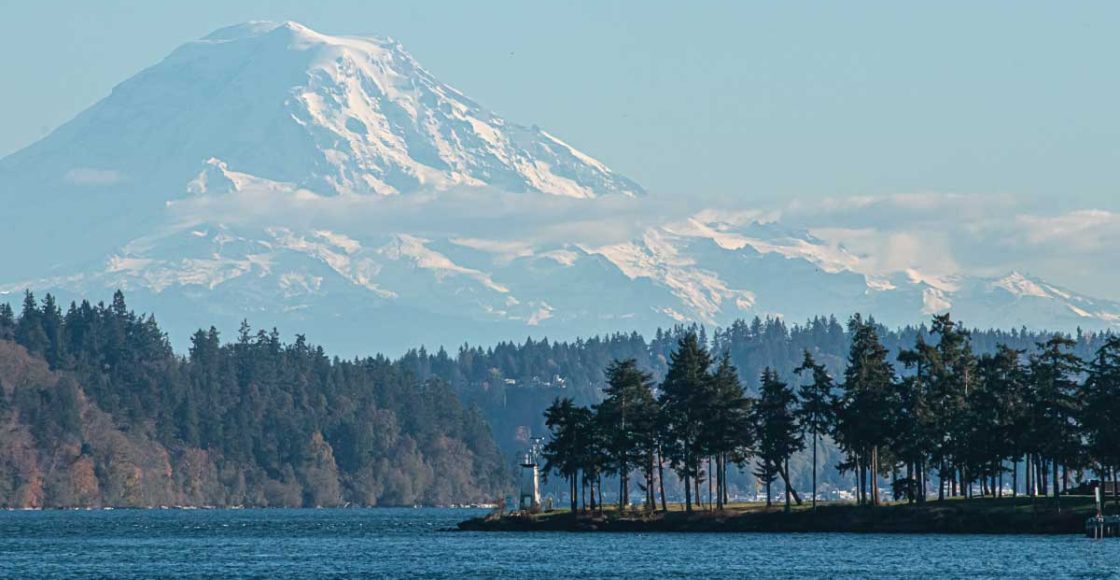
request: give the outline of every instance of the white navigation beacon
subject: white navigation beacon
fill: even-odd
[[[523,456],[521,464],[522,471],[519,502],[519,509],[524,511],[533,512],[539,511],[541,506],[540,490],[539,461],[543,441],[543,437],[531,437],[529,446]]]

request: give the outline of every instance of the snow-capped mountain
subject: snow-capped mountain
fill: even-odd
[[[240,171],[294,184],[324,194],[397,194],[461,186],[487,186],[515,192],[537,192],[576,197],[593,197],[599,194],[639,195],[642,188],[543,130],[509,123],[433,77],[393,40],[326,36],[293,22],[279,24],[257,22],[226,28],[176,50],[162,62],[114,88],[112,94],[42,142],[4,162],[7,168],[33,161],[76,165],[62,175],[79,180],[130,180],[133,174],[166,173],[180,184],[197,172],[201,162],[214,157]]]
[[[451,345],[526,336],[568,337],[694,321],[716,326],[754,315],[780,315],[795,320],[818,314],[868,312],[889,324],[916,322],[950,309],[969,325],[1102,328],[1120,326],[1120,304],[1091,299],[1019,273],[996,279],[934,277],[915,270],[869,275],[864,257],[783,224],[711,210],[650,220],[640,186],[545,131],[510,123],[437,80],[392,40],[326,36],[294,23],[252,23],[228,28],[183,46],[38,143],[0,161],[0,200],[17,218],[0,236],[11,257],[0,275],[0,290],[14,300],[24,288],[76,297],[104,298],[114,288],[124,288],[135,306],[157,312],[179,344],[198,326],[215,322],[230,330],[242,319],[304,333],[343,352],[396,351],[418,343]]]

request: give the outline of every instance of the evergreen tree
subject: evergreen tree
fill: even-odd
[[[53,369],[62,367],[65,354],[65,343],[63,337],[63,317],[55,299],[51,294],[45,294],[39,316],[42,330],[45,340],[43,352],[44,357]]]
[[[781,477],[785,485],[785,510],[790,511],[791,496],[800,505],[801,501],[791,483],[789,475],[789,458],[804,447],[803,441],[800,435],[801,428],[797,421],[796,397],[792,389],[778,378],[777,373],[771,369],[765,369],[761,377],[760,396],[754,407],[754,418],[758,450],[759,468],[758,474],[767,485],[767,505],[770,505],[770,483],[777,477]]]
[[[570,509],[573,514],[578,511],[577,501],[579,497],[577,483],[582,465],[583,443],[586,427],[586,417],[570,398],[558,399],[545,411],[546,424],[551,432],[551,438],[543,450],[544,463],[543,470],[544,475],[555,472],[566,479],[569,485]]]
[[[1094,458],[1102,480],[1106,480],[1110,472],[1112,476],[1114,501],[1120,506],[1120,490],[1118,490],[1117,473],[1120,468],[1120,336],[1111,335],[1098,350],[1088,367],[1088,373],[1085,384],[1085,405],[1083,415],[1090,452]]]
[[[878,476],[880,472],[879,451],[889,434],[890,424],[891,394],[894,376],[893,366],[887,360],[888,352],[879,339],[874,323],[856,315],[848,322],[852,341],[837,411],[838,417],[835,439],[848,456],[845,466],[856,471],[860,503],[870,503],[873,507],[879,503]],[[865,482],[870,475],[870,498],[865,494]]]
[[[49,346],[48,338],[42,324],[42,313],[39,308],[32,293],[29,291],[25,292],[22,310],[16,325],[15,334],[15,340],[32,354],[43,355],[47,350]]]
[[[0,303],[0,340],[14,340],[16,332],[16,321],[14,313],[10,305],[6,303]]]
[[[965,462],[971,437],[962,429],[967,420],[968,400],[977,378],[976,359],[971,347],[970,333],[957,322],[953,321],[949,314],[935,316],[930,334],[939,338],[930,358],[930,405],[934,411],[932,419],[934,434],[934,459],[939,465],[939,474],[942,485],[939,492],[939,498],[944,496],[944,482],[950,482],[955,489],[960,482],[960,493],[967,495],[966,483],[971,481]]]
[[[607,455],[607,471],[619,476],[619,509],[629,506],[630,472],[640,465],[647,474],[646,488],[650,485],[649,466],[652,460],[653,434],[652,429],[656,420],[657,406],[652,390],[653,383],[650,373],[639,370],[635,359],[611,362],[606,371],[607,387],[604,391],[604,400],[596,409],[596,418],[603,436],[604,448]]]
[[[1019,454],[1017,431],[1024,422],[1024,399],[1026,388],[1025,371],[1020,361],[1022,352],[1001,345],[995,354],[981,356],[978,365],[979,379],[968,397],[964,423],[960,429],[965,432],[969,442],[963,455],[964,462],[972,478],[981,480],[981,490],[987,490],[986,495],[997,495],[1003,487],[996,482],[1005,471],[1004,462],[1009,459],[1014,460]]]
[[[709,370],[712,361],[709,352],[700,344],[696,333],[688,333],[679,341],[677,350],[671,355],[665,379],[662,384],[661,405],[667,438],[665,445],[668,458],[684,485],[686,511],[691,511],[693,503],[693,484],[700,475],[700,460],[703,455],[701,436],[704,418],[713,405],[713,390]]]
[[[1060,502],[1061,487],[1060,472],[1063,466],[1067,469],[1078,466],[1081,459],[1081,440],[1077,421],[1080,415],[1081,401],[1077,378],[1083,369],[1083,361],[1070,351],[1075,342],[1067,336],[1055,335],[1049,340],[1038,345],[1039,352],[1030,357],[1029,368],[1030,381],[1033,392],[1033,421],[1034,429],[1031,439],[1041,470],[1039,480],[1045,484],[1047,474],[1044,467],[1050,466],[1051,488],[1055,501]]]
[[[895,409],[891,417],[892,433],[890,444],[894,455],[905,463],[906,478],[894,482],[895,495],[906,497],[908,502],[924,502],[926,498],[927,482],[927,465],[940,441],[935,420],[936,412],[931,408],[932,388],[931,369],[937,357],[935,349],[926,342],[924,337],[919,335],[912,349],[901,350],[897,359],[909,373],[898,381],[895,394]]]
[[[722,357],[712,378],[712,385],[714,400],[710,411],[705,420],[702,445],[715,460],[716,502],[717,509],[723,509],[727,500],[727,469],[729,464],[743,465],[753,453],[755,435],[752,423],[752,406],[754,401],[746,397],[736,369],[730,362],[730,355],[725,353]]]
[[[799,389],[798,394],[800,400],[799,415],[798,419],[803,429],[811,435],[812,441],[812,507],[816,509],[817,499],[818,440],[821,435],[828,433],[833,424],[835,403],[834,382],[826,368],[815,361],[810,351],[805,349],[802,362],[794,371],[798,375],[808,374],[811,382],[803,384]]]

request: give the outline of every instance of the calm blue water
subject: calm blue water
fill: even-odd
[[[1120,578],[1120,540],[1093,541],[1079,536],[1054,537],[710,534],[489,534],[445,531],[458,521],[481,512],[465,510],[419,509],[371,509],[363,510],[285,510],[0,512],[0,577],[105,577],[128,578],[177,577],[280,577],[555,578],[812,578]]]

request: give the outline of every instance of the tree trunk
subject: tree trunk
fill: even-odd
[[[916,493],[915,487],[916,470],[914,464],[908,461],[905,465],[905,470],[907,483],[906,496],[907,504],[914,504]]]
[[[920,458],[915,464],[915,472],[916,482],[915,497],[916,503],[924,503],[927,490],[927,484],[925,472],[924,461]]]
[[[812,508],[815,512],[817,504],[817,443],[818,435],[814,430],[813,435],[813,447],[812,460],[813,464],[812,469]]]
[[[719,453],[716,457],[716,502],[717,510],[723,511],[724,507],[723,474],[723,455]]]
[[[577,502],[578,498],[576,476],[573,475],[569,477],[570,505],[572,514],[576,514],[578,511],[578,506]]]
[[[864,471],[864,467],[862,462],[862,458],[857,458],[856,473],[857,501],[857,505],[861,505],[865,504],[864,485],[865,478]]]
[[[1034,491],[1035,483],[1034,462],[1032,456],[1028,453],[1025,457],[1024,469],[1025,473],[1024,475],[1025,479],[1025,493],[1029,496],[1033,497],[1035,495]]]
[[[619,497],[618,510],[621,514],[625,509],[625,500],[624,496],[625,482],[625,477],[620,475],[619,480]]]
[[[683,480],[685,495],[685,512],[691,512],[692,491],[690,477],[690,465],[688,453],[686,449],[684,460],[684,471]]]
[[[712,458],[709,456],[707,461],[708,465],[708,507],[711,511],[713,504],[713,481]]]
[[[1028,474],[1030,478],[1030,495],[1034,497],[1038,496],[1041,489],[1041,485],[1039,475],[1040,472],[1039,459],[1036,455],[1028,455]]]
[[[866,505],[867,501],[866,484],[866,472],[867,470],[862,457],[858,460],[858,499],[857,503],[860,505]]]
[[[792,500],[799,506],[803,504],[802,499],[796,489],[792,484],[789,471],[789,461],[787,457],[784,466],[784,471],[782,475],[785,483],[787,495],[787,504],[789,500],[789,496],[792,496]]]
[[[704,509],[704,501],[701,489],[702,460],[698,460],[696,471],[692,481],[693,489],[693,497],[696,510],[697,509]]]
[[[658,475],[658,482],[661,500],[662,511],[667,513],[667,504],[664,479],[664,463],[660,444],[657,451],[657,459],[658,463],[657,467]]]
[[[1047,485],[1048,477],[1045,475],[1046,471],[1046,465],[1040,455],[1036,455],[1035,460],[1034,486],[1036,490],[1036,495],[1042,497],[1048,496]]]
[[[729,505],[730,501],[730,495],[728,481],[728,458],[727,454],[724,454],[723,461],[723,497],[725,506]]]
[[[895,483],[898,479],[898,472],[897,465],[892,465],[891,470],[891,477],[890,481]],[[898,498],[897,495],[893,494],[893,489],[892,492],[892,496],[897,502]]]
[[[722,510],[722,497],[720,488],[722,481],[720,462],[720,454],[713,455],[714,469],[714,489],[715,497],[713,498],[716,511]]]
[[[879,506],[879,498],[878,475],[879,471],[878,456],[878,447],[876,446],[872,448],[870,474],[871,480],[872,506]]]
[[[785,502],[786,506],[786,512],[790,511],[790,504],[791,498],[799,507],[803,502],[800,496],[792,484],[789,472],[789,461],[788,457],[785,461],[782,476],[785,484],[786,496]]]
[[[1013,463],[1012,478],[1012,497],[1015,498],[1017,497],[1018,481],[1018,472],[1019,462],[1018,458],[1014,458],[1012,462]]]
[[[788,457],[782,467],[782,475],[785,485],[784,511],[788,513],[791,511],[791,488],[788,476]]]
[[[582,509],[586,510],[588,505],[587,502],[587,484],[585,476],[584,478],[581,478],[580,485],[580,490]]]
[[[1058,507],[1058,511],[1061,512],[1060,493],[1059,466],[1057,459],[1055,459],[1052,464],[1053,490],[1055,501]]]
[[[771,492],[772,478],[772,473],[769,471],[770,469],[769,463],[767,461],[766,468],[766,505],[768,508],[772,506]]]
[[[704,506],[703,497],[701,493],[700,482],[700,463],[698,461],[696,475],[693,479],[694,498],[697,509],[703,509]]]
[[[724,454],[722,461],[723,465],[722,473],[723,475],[723,483],[722,485],[724,505],[727,506],[730,501],[729,495],[728,478],[727,468],[728,460],[727,454]]]
[[[727,454],[721,454],[720,462],[721,466],[721,483],[720,487],[721,501],[725,509],[728,505],[729,501],[729,493],[727,481]]]
[[[938,501],[940,502],[944,500],[945,496],[945,486],[947,482],[945,476],[945,465],[943,460],[938,470],[939,480]]]
[[[600,473],[597,478],[597,482],[599,494],[599,510],[600,514],[604,511],[604,498],[602,488],[602,476]]]

